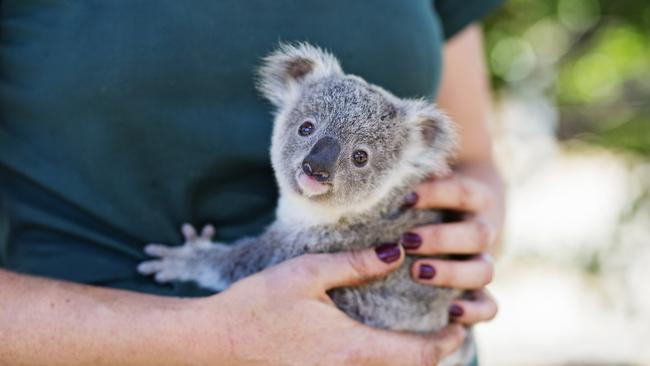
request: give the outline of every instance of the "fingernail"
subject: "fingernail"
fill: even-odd
[[[449,315],[456,318],[461,316],[464,314],[464,310],[463,309],[460,305],[454,304],[452,304],[449,309]]]
[[[391,263],[399,259],[401,255],[401,251],[399,246],[395,243],[386,243],[376,246],[375,251],[380,260],[386,263]]]
[[[418,197],[417,193],[413,192],[409,192],[404,198],[402,208],[406,208],[413,207],[417,202],[419,197]]]
[[[402,235],[402,244],[404,248],[408,250],[412,250],[416,249],[420,247],[422,243],[422,238],[417,234],[412,232],[408,232]]]
[[[431,279],[435,276],[436,272],[435,268],[433,266],[426,264],[421,264],[419,268],[418,277],[421,279]]]

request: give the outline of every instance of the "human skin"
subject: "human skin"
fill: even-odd
[[[210,365],[346,365],[434,365],[441,357],[454,351],[461,343],[465,333],[461,326],[454,324],[435,334],[420,336],[383,331],[367,327],[347,317],[332,305],[324,290],[332,287],[347,286],[386,274],[401,263],[403,256],[391,263],[382,262],[372,249],[361,252],[307,255],[286,262],[238,282],[225,292],[202,299],[170,298],[70,283],[0,271],[0,365],[154,365],[178,365],[187,364]],[[502,224],[503,188],[492,160],[486,117],[490,110],[478,28],[471,27],[453,39],[445,49],[445,65],[439,103],[461,127],[460,155],[452,177],[430,181],[417,187],[418,198],[415,208],[454,208],[468,213],[466,221],[413,229],[422,238],[420,247],[407,250],[412,254],[421,255],[464,253],[478,255],[469,261],[445,261],[424,258],[414,266],[414,278],[424,283],[474,290],[473,300],[457,300],[455,304],[461,307],[462,315],[453,317],[460,323],[469,324],[492,318],[496,311],[496,304],[482,288],[492,279],[492,265],[488,256],[478,254],[491,250]],[[437,271],[432,279],[419,279],[419,264],[431,264]]]
[[[395,246],[388,252],[379,253],[374,250],[301,256],[244,279],[219,295],[200,299],[164,298],[32,277],[0,271],[0,281],[3,295],[0,299],[0,365],[303,365],[433,365],[457,348],[464,340],[465,330],[461,325],[452,325],[435,334],[423,335],[405,334],[374,329],[353,320],[335,307],[325,292],[330,288],[354,285],[385,275],[399,266],[405,257],[399,246]]]
[[[455,321],[466,324],[492,319],[496,315],[497,306],[494,300],[483,287],[493,279],[492,255],[497,251],[504,220],[504,184],[495,165],[489,131],[489,118],[492,114],[487,72],[483,55],[482,32],[478,26],[471,26],[448,42],[444,51],[444,69],[437,104],[459,125],[460,143],[458,156],[451,175],[441,179],[431,179],[418,186],[415,192],[418,199],[414,204],[415,209],[448,209],[464,213],[462,220],[458,222],[426,226],[414,229],[405,237],[413,239],[414,245],[406,245],[407,253],[413,255],[465,254],[473,256],[468,260],[420,259],[412,265],[413,278],[422,283],[470,290],[469,296],[456,300],[449,311]],[[420,278],[421,265],[433,267],[434,278]]]

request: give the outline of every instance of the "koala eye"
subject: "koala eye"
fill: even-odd
[[[368,159],[368,155],[365,151],[361,150],[355,150],[352,155],[352,159],[354,163],[357,167],[362,167],[366,164]]]
[[[298,132],[300,136],[307,136],[312,134],[314,130],[314,126],[312,122],[308,121],[306,121],[299,126]]]

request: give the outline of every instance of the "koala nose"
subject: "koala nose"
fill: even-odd
[[[340,145],[333,137],[324,137],[318,140],[309,153],[302,162],[302,170],[306,175],[314,178],[320,182],[325,182],[331,179],[334,173],[334,168],[340,152]]]
[[[309,176],[314,178],[318,181],[320,182],[324,182],[328,180],[330,175],[329,172],[325,171],[314,170],[311,165],[311,164],[307,162],[303,162],[302,167],[304,173]]]

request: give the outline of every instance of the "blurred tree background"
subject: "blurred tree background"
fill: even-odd
[[[559,113],[556,131],[560,141],[577,140],[637,154],[645,158],[650,157],[650,0],[510,0],[485,23],[487,56],[496,90],[513,89],[536,85],[554,100]]]
[[[500,311],[495,321],[476,327],[482,366],[650,365],[650,293],[648,289],[650,246],[650,0],[506,0],[502,7],[490,16],[484,24],[487,59],[494,89],[496,120],[493,124],[496,156],[508,186],[507,211],[503,249],[497,262],[496,277],[491,289],[499,301]]]

